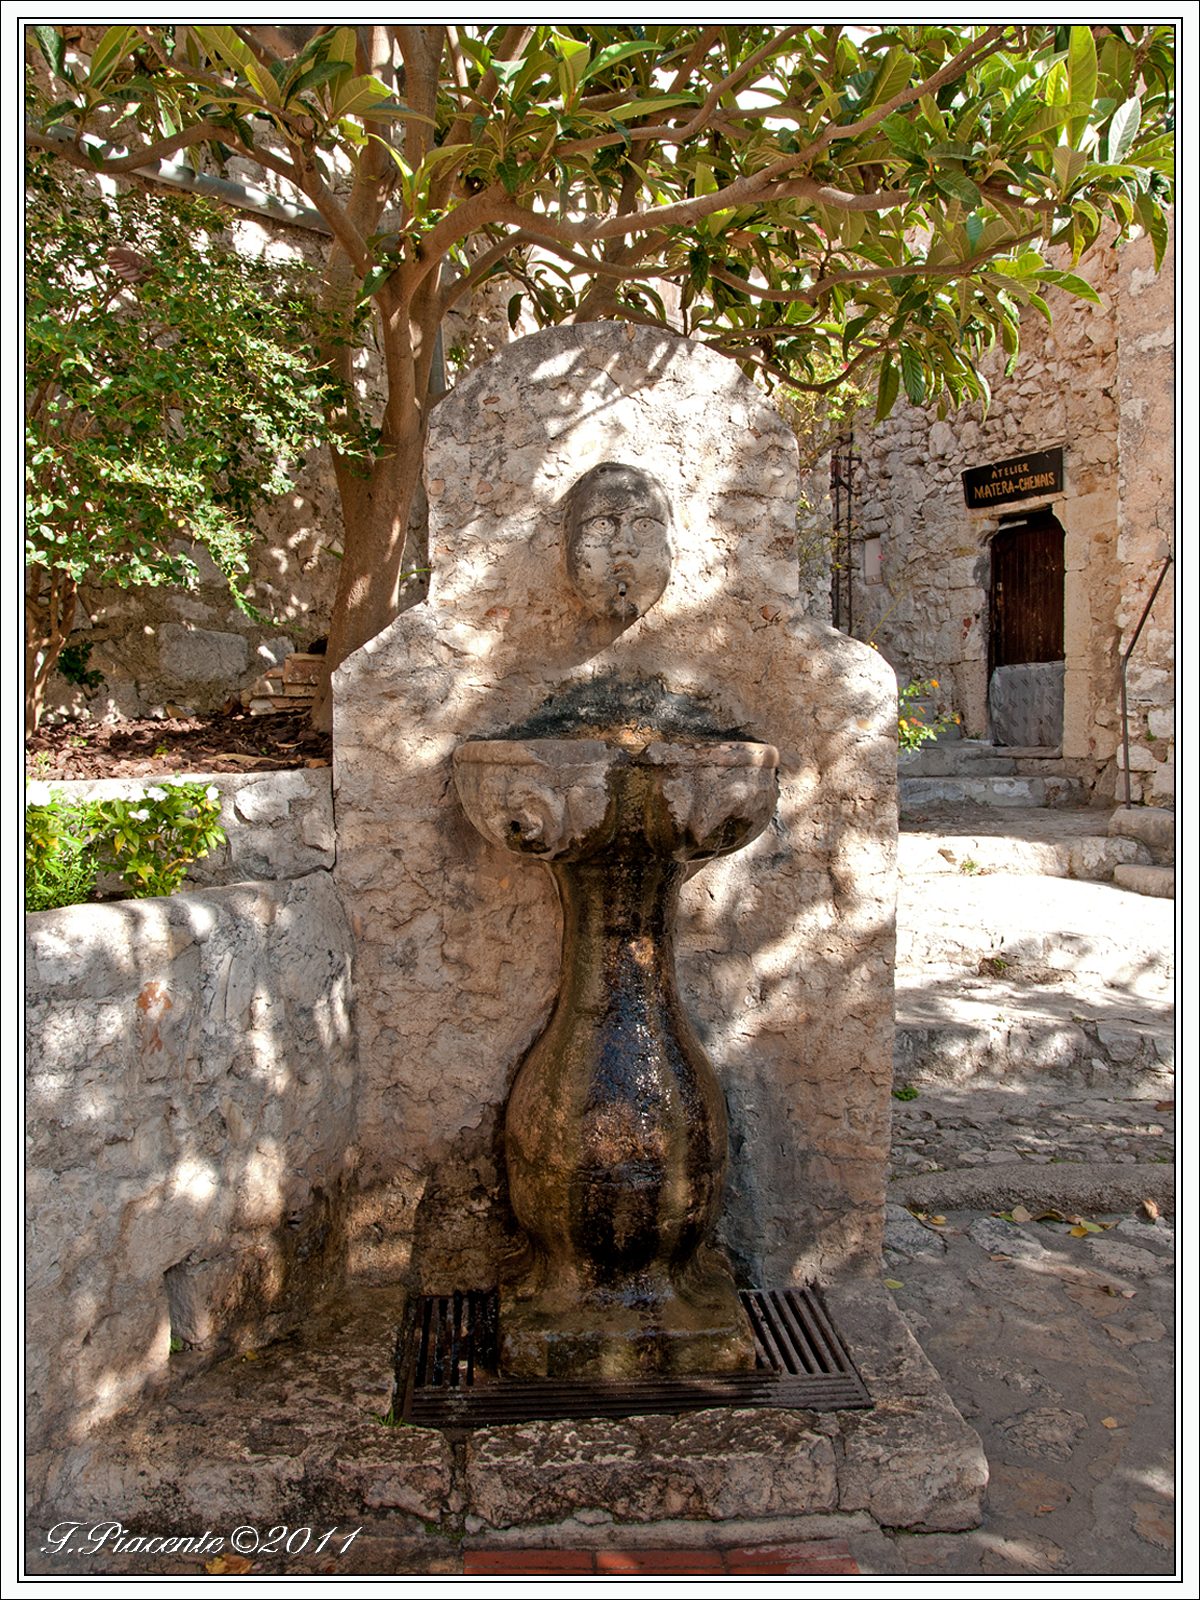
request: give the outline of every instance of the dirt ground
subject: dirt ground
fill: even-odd
[[[273,713],[255,717],[237,707],[226,711],[195,716],[102,723],[73,719],[44,726],[26,740],[26,776],[49,781],[258,770],[283,770],[331,764],[332,735],[312,732],[306,713]]]

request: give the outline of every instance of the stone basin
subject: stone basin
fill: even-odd
[[[715,1372],[754,1366],[753,1339],[727,1264],[712,1245],[729,1155],[724,1095],[683,1007],[676,984],[673,937],[679,891],[692,863],[731,853],[752,842],[768,825],[776,804],[777,751],[749,741],[655,740],[634,746],[614,738],[468,742],[454,752],[455,779],[466,814],[483,836],[506,850],[542,861],[555,880],[563,910],[563,955],[558,993],[550,1020],[519,1066],[505,1113],[505,1155],[511,1203],[529,1241],[525,1253],[500,1267],[501,1370],[519,1376],[622,1378],[644,1372]]]
[[[488,740],[462,744],[454,753],[455,782],[463,807],[475,827],[496,845],[547,861],[581,860],[605,848],[618,829],[618,794],[635,774],[642,776],[643,819],[655,843],[674,860],[710,859],[742,848],[764,831],[776,804],[778,752],[773,746],[747,741],[653,741],[633,750],[616,736],[611,741],[599,739]]]

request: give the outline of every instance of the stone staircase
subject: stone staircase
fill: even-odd
[[[899,783],[901,810],[920,809],[935,806],[971,804],[1001,807],[1071,807],[1086,803],[1086,786],[1080,778],[1070,774],[1058,747],[1002,748],[981,740],[947,739],[944,735],[918,751],[900,752]]]
[[[1070,806],[1083,784],[1064,771],[1057,751],[998,750],[979,741],[941,740],[902,761],[896,997],[897,1032],[895,1066],[897,1083],[1007,1089],[1025,1101],[1037,1088],[1169,1099],[1173,1096],[1174,816],[1151,808],[1111,811]]]

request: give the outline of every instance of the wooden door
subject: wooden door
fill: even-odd
[[[1064,660],[1064,528],[1050,512],[1034,512],[1023,524],[1001,529],[992,540],[991,585],[990,669],[1011,665]]]

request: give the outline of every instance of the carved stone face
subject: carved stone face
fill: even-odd
[[[661,596],[670,574],[671,554],[669,539],[671,505],[663,488],[649,473],[623,464],[605,462],[590,470],[574,484],[567,497],[565,515],[567,569],[570,583],[586,607],[596,615],[628,622],[645,613]]]

